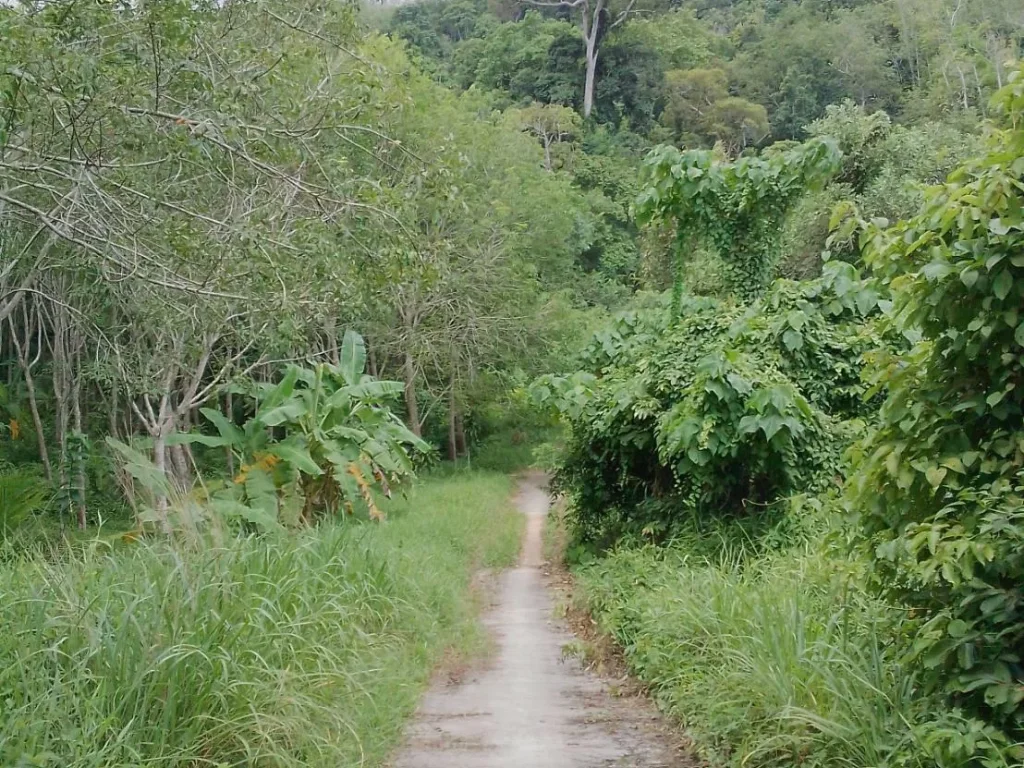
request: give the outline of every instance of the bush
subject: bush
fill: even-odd
[[[1007,127],[991,134],[989,154],[954,173],[946,184],[932,190],[918,215],[887,230],[868,224],[864,235],[865,259],[895,300],[889,319],[893,328],[919,341],[903,354],[877,354],[870,375],[873,386],[887,395],[877,428],[855,449],[850,499],[859,521],[864,548],[873,561],[875,582],[883,593],[912,607],[913,653],[908,657],[930,690],[944,692],[983,727],[1003,729],[1008,742],[1019,742],[1009,754],[1024,761],[1024,756],[1024,638],[1024,432],[1020,429],[1024,412],[1024,222],[1024,68],[994,101]],[[964,752],[959,735],[936,730],[936,739],[953,755]]]
[[[297,766],[379,765],[416,703],[430,671],[447,645],[465,650],[481,639],[474,631],[470,576],[475,565],[498,566],[515,561],[521,521],[507,506],[509,481],[497,475],[462,475],[421,485],[407,501],[393,504],[387,524],[327,525],[295,535],[231,540],[225,545],[191,550],[135,544],[107,554],[98,541],[92,553],[76,553],[57,563],[27,557],[0,570],[0,764],[74,767],[236,765]]]
[[[597,333],[582,357],[587,369],[571,376],[551,376],[540,379],[532,390],[537,401],[559,410],[571,428],[564,461],[555,475],[555,487],[569,495],[571,520],[577,540],[606,547],[625,534],[666,537],[676,522],[692,515],[748,515],[792,493],[827,487],[838,470],[840,450],[850,439],[844,421],[865,414],[858,362],[861,351],[877,341],[863,327],[863,318],[877,308],[878,295],[862,287],[852,266],[836,262],[816,283],[779,283],[751,308],[713,300],[688,300],[679,319],[670,323],[663,312],[624,314],[610,329]]]

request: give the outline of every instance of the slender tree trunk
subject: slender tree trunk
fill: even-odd
[[[32,372],[33,364],[29,361],[28,352],[31,335],[27,312],[22,304],[22,310],[24,329],[26,333],[24,348],[18,338],[18,333],[10,316],[8,320],[11,333],[11,340],[26,386],[30,412],[36,436],[40,458],[48,482],[52,484],[53,480],[53,473],[46,442],[46,438],[39,410],[34,379]]]
[[[224,415],[229,422],[233,423],[233,397],[230,388],[225,395]],[[229,445],[225,447],[228,475],[233,478],[235,476],[233,448]]]
[[[586,61],[583,112],[585,118],[589,118],[593,107],[596,70],[598,60],[597,37],[600,14],[600,4],[593,15],[593,19],[588,25],[586,14],[584,18],[584,35],[586,46],[585,63]]]
[[[37,436],[38,450],[47,481],[52,484],[53,480],[53,472],[46,441],[46,437],[38,406],[34,381],[29,367],[22,365],[22,371],[26,385],[30,411],[33,422],[33,427]]]
[[[464,419],[462,413],[456,413],[455,431],[456,449],[458,455],[463,456],[467,455],[467,449]]]
[[[72,373],[70,369],[69,350],[69,323],[63,308],[57,307],[52,316],[52,344],[51,349],[52,371],[51,379],[53,387],[55,404],[55,426],[58,455],[57,460],[57,484],[62,504],[66,511],[70,511],[68,456],[68,435],[71,422]]]
[[[133,483],[131,477],[120,462],[114,462],[115,478],[127,502],[137,516],[138,512]],[[115,439],[120,439],[119,418],[119,391],[115,385],[112,391],[108,416],[108,423],[109,435]],[[129,437],[131,432],[130,427],[126,432]]]
[[[157,421],[152,435],[154,439],[153,448],[154,464],[163,478],[172,479],[173,466],[166,441],[168,436],[173,432],[175,424],[174,412],[171,404],[170,391],[166,390],[162,396],[160,402]],[[168,518],[169,502],[166,492],[161,489],[155,489],[154,507],[161,530],[166,534],[172,533],[172,527]],[[168,376],[165,381],[168,388],[173,380],[173,376]]]
[[[194,459],[188,444],[179,444],[170,447],[170,453],[175,469],[179,488],[183,490],[190,488],[193,479],[192,468],[194,464]],[[190,433],[192,426],[191,411],[187,408],[182,415],[181,431]],[[179,427],[176,422],[175,428]]]
[[[411,354],[407,350],[404,354],[403,366],[404,382],[404,394],[410,430],[418,437],[422,437],[422,431],[416,394],[415,373],[415,363]]]
[[[379,378],[379,371],[375,349],[374,345],[373,345],[368,338],[365,342],[367,353],[368,366],[370,375],[375,378]]]
[[[163,432],[162,428],[158,428],[158,433],[154,437],[153,449],[154,465],[162,476],[167,477],[167,455],[166,436]],[[157,514],[159,526],[164,533],[170,533],[171,529],[168,519],[168,498],[164,492],[156,490],[154,500],[154,508]]]
[[[84,435],[81,402],[80,351],[76,351],[75,357],[78,364],[73,375],[71,391],[73,427],[75,435],[75,505],[77,525],[80,530],[85,530],[87,523],[86,494],[86,481],[84,447],[82,440]]]
[[[448,459],[453,462],[457,460],[459,455],[457,433],[457,415],[454,377],[452,377],[451,386],[449,393],[448,414]]]
[[[327,322],[326,327],[326,332],[328,343],[328,352],[330,361],[334,365],[338,365],[340,361],[340,352],[338,344],[338,333],[335,318],[331,317]]]
[[[545,164],[545,171],[552,172],[552,165],[551,146],[552,142],[549,136],[545,135],[543,140],[544,144]]]

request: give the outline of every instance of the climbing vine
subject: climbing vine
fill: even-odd
[[[627,314],[594,337],[581,362],[583,370],[567,376],[544,376],[532,388],[535,401],[560,413],[571,431],[554,484],[570,499],[570,516],[578,543],[602,547],[628,534],[671,537],[676,524],[692,516],[754,516],[791,493],[824,489],[835,477],[853,422],[874,405],[864,401],[858,361],[865,349],[878,345],[864,319],[877,312],[879,298],[849,263],[833,262],[818,281],[803,283],[780,281],[749,308],[711,299],[685,298],[683,312],[669,321],[664,311]]]
[[[723,262],[730,290],[741,299],[749,301],[761,295],[772,278],[780,246],[782,222],[791,205],[808,189],[821,184],[839,168],[840,152],[831,139],[814,139],[808,142],[758,157],[743,157],[733,162],[718,160],[713,151],[703,150],[682,151],[672,146],[658,146],[646,158],[641,169],[642,191],[636,202],[635,213],[639,223],[675,223],[673,313],[678,314],[682,295],[682,264],[687,252],[702,242],[714,248]]]

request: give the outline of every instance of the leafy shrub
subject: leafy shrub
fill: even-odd
[[[1005,731],[1010,742],[1024,742],[1024,486],[1024,316],[1024,73],[1023,69],[994,101],[1007,127],[991,134],[989,154],[953,173],[947,183],[930,191],[919,214],[888,229],[865,224],[865,259],[895,300],[888,320],[895,329],[920,340],[903,354],[877,354],[870,375],[872,386],[886,395],[878,426],[855,450],[850,496],[880,590],[911,607],[916,642],[909,658],[930,690],[942,690],[968,714]],[[961,750],[960,737],[955,733],[945,740],[951,754]],[[1011,750],[1017,760],[1024,760],[1024,746]]]
[[[835,139],[843,153],[840,168],[824,189],[810,193],[796,203],[787,218],[782,239],[783,259],[780,263],[780,273],[786,277],[805,279],[814,278],[821,272],[821,253],[827,249],[832,257],[859,263],[859,250],[854,238],[829,238],[829,221],[833,210],[843,202],[853,201],[866,218],[883,218],[892,221],[914,215],[923,201],[923,189],[941,181],[968,158],[977,155],[980,147],[976,136],[964,126],[946,122],[934,122],[911,126],[893,125],[884,111],[869,113],[860,106],[847,101],[827,108],[825,116],[807,127],[811,135]]]
[[[555,486],[570,496],[574,532],[580,541],[607,546],[624,534],[669,535],[675,521],[691,514],[738,515],[761,509],[787,494],[826,487],[838,469],[839,455],[849,430],[842,422],[865,412],[857,362],[863,350],[878,341],[862,330],[863,318],[878,306],[878,295],[861,284],[852,266],[836,262],[818,282],[803,284],[781,282],[750,309],[710,299],[688,300],[679,319],[671,323],[663,312],[623,314],[611,327],[596,334],[582,357],[586,369],[570,376],[549,376],[538,380],[532,391],[537,402],[560,412],[572,428],[562,465],[555,475]]]
[[[413,457],[428,450],[427,444],[412,434],[386,404],[403,392],[401,382],[377,380],[364,373],[366,354],[363,338],[351,331],[345,334],[338,365],[322,363],[311,369],[290,365],[280,383],[257,385],[253,415],[241,429],[216,409],[204,408],[200,410],[217,429],[218,435],[188,434],[171,437],[180,442],[198,442],[211,447],[227,447],[237,454],[241,468],[238,475],[209,494],[210,508],[267,528],[283,523],[309,523],[331,515],[352,514],[358,507],[373,517],[381,516],[371,491],[376,484],[386,489],[413,474]]]

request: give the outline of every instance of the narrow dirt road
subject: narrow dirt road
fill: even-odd
[[[522,479],[517,502],[528,520],[519,566],[502,574],[496,604],[485,620],[497,643],[497,653],[484,669],[468,674],[463,682],[454,685],[439,681],[427,694],[394,764],[395,768],[596,768],[600,767],[661,768],[690,765],[655,729],[656,715],[634,699],[618,699],[610,694],[601,680],[583,670],[576,658],[563,658],[563,646],[573,639],[553,616],[553,606],[543,575],[542,529],[550,503],[540,475]]]

